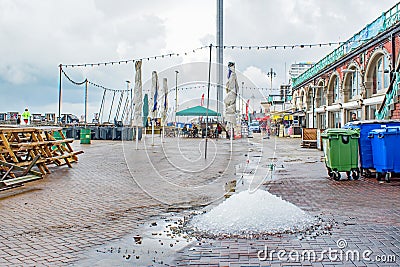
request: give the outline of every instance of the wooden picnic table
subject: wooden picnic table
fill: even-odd
[[[0,126],[0,191],[1,189],[2,181],[8,181],[7,178],[17,179],[14,170],[20,168],[30,168],[37,166],[42,176],[50,172],[47,165],[54,164],[58,166],[65,165],[72,167],[71,163],[77,161],[77,155],[84,151],[73,151],[71,144],[74,139],[66,139],[62,131],[62,127],[8,127]],[[11,181],[7,184],[13,184]],[[16,183],[22,179],[17,180]]]

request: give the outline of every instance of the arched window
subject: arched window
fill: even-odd
[[[355,98],[358,94],[359,95],[361,90],[360,89],[360,73],[358,70],[354,69],[351,70],[354,72],[351,72],[350,77],[351,94],[351,98]]]
[[[372,94],[375,94],[384,89],[388,88],[389,84],[389,71],[388,62],[387,58],[383,55],[378,59],[373,71],[372,90]]]
[[[339,83],[339,78],[340,77],[336,76],[334,81],[333,88],[334,98],[334,102],[339,102],[340,98]]]
[[[326,105],[326,98],[324,93],[324,89],[321,87],[322,88],[318,88],[318,97],[319,101],[318,101],[320,106]]]

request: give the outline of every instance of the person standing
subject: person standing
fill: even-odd
[[[356,113],[352,113],[351,121],[358,121],[358,118]]]
[[[25,108],[25,110],[22,114],[22,117],[24,121],[25,125],[27,125],[29,121],[29,119],[31,115],[29,111],[28,112],[28,108]]]

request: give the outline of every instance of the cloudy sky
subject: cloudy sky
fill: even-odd
[[[143,62],[143,76],[144,90],[149,90],[152,70],[159,72],[160,80],[167,76],[169,89],[175,87],[175,70],[180,70],[179,84],[195,85],[207,80],[207,63],[209,50],[205,49],[184,55],[184,53],[211,43],[216,44],[216,0],[151,0],[147,1],[137,0],[71,0],[67,1],[35,0],[0,0],[0,112],[21,111],[28,106],[33,113],[58,112],[59,64],[92,63],[134,59],[169,53],[180,53],[180,56]],[[395,4],[394,0],[253,0],[225,0],[224,5],[224,45],[287,45],[335,42],[346,40]],[[234,60],[239,76],[239,85],[243,80],[247,86],[270,87],[270,81],[265,75],[271,67],[277,74],[273,81],[274,88],[288,81],[286,72],[292,63],[307,61],[317,62],[336,47],[254,50],[227,49],[224,53],[224,63]],[[109,88],[126,89],[126,80],[134,80],[134,65],[130,63],[120,65],[80,68],[63,68],[73,80],[79,82],[86,79]],[[84,87],[73,85],[63,76],[63,113],[83,114]],[[89,118],[100,109],[102,89],[89,86]],[[190,98],[199,98],[206,88],[179,91],[181,101],[186,101]],[[255,90],[245,90],[244,97],[261,99],[263,93]],[[113,93],[107,93],[107,102],[108,109]],[[211,98],[215,98],[215,89],[211,88]],[[170,95],[170,103],[174,103],[174,97]]]

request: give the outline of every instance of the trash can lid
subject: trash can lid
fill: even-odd
[[[354,137],[358,138],[359,136],[359,131],[357,130],[348,129],[338,128],[327,128],[321,135],[321,137],[326,138],[330,136],[345,135]]]
[[[400,120],[363,120],[359,121],[354,121],[348,122],[342,127],[348,127],[366,124],[385,124],[396,123],[400,123]]]
[[[387,135],[400,135],[400,126],[390,126],[392,127],[387,127],[379,129],[374,129],[369,132],[369,136],[372,135],[378,135],[382,136]]]

